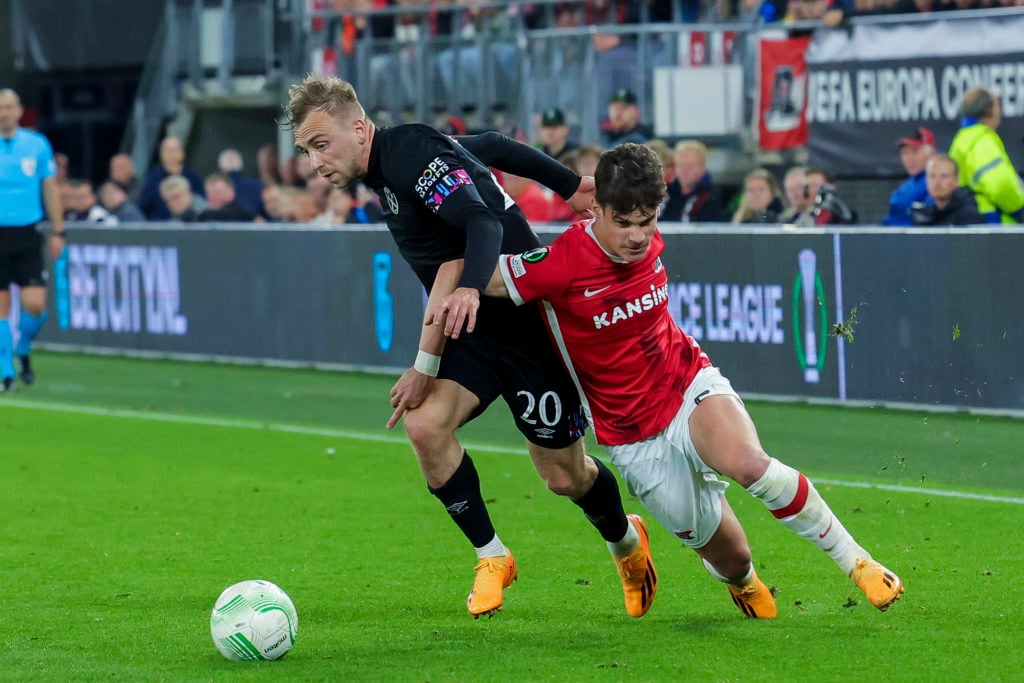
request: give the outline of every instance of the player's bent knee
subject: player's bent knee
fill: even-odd
[[[553,493],[560,496],[567,496],[575,498],[584,494],[586,492],[581,490],[582,487],[578,477],[574,477],[571,473],[562,470],[545,474],[544,477],[547,488]]]
[[[407,436],[418,453],[434,450],[437,446],[452,436],[454,429],[451,425],[447,424],[443,417],[436,412],[422,407],[405,413],[404,424]]]
[[[731,472],[722,472],[731,478],[745,489],[757,481],[763,476],[772,458],[761,448],[748,448],[738,452],[731,460]]]

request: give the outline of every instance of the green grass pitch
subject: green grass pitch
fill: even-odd
[[[778,592],[779,618],[769,622],[746,621],[694,555],[656,524],[651,539],[662,583],[650,614],[636,621],[625,614],[617,577],[602,540],[572,504],[545,491],[500,404],[465,431],[496,526],[520,563],[520,579],[506,595],[504,612],[475,622],[464,609],[475,557],[424,484],[403,434],[385,432],[391,377],[38,353],[39,383],[0,402],[0,681],[198,681],[219,680],[346,681],[1013,681],[1022,676],[1024,617],[1019,591],[1024,563],[1024,422],[1007,418],[749,402],[768,452],[806,471],[856,538],[904,579],[908,592],[887,614],[877,613],[825,555],[775,521],[760,503],[733,485],[728,495],[749,535],[759,575]],[[282,661],[263,663],[228,662],[217,653],[207,628],[214,599],[230,583],[249,578],[271,579],[291,594],[301,618],[297,644]],[[627,496],[629,511],[644,512]]]

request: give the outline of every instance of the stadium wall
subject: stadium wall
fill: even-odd
[[[1024,283],[1016,270],[1024,258],[1024,228],[967,228],[933,229],[851,228],[818,229],[691,227],[664,225],[670,309],[678,324],[695,338],[743,394],[858,403],[894,403],[1017,412],[1023,410]],[[417,348],[425,296],[383,225],[349,229],[256,225],[193,226],[150,224],[109,228],[70,226],[70,244],[54,267],[50,320],[39,339],[46,348],[122,354],[398,372],[409,366]]]

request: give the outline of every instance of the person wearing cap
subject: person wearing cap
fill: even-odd
[[[892,192],[887,213],[882,220],[882,225],[891,226],[908,226],[912,224],[911,206],[917,203],[926,202],[928,197],[925,175],[925,169],[928,161],[935,152],[935,141],[933,133],[926,128],[920,127],[911,135],[899,138],[896,144],[899,151],[901,162],[909,177],[905,180]]]
[[[1024,189],[1008,155],[1002,140],[996,131],[1001,122],[1002,116],[1000,100],[992,91],[984,88],[975,88],[965,93],[962,107],[963,119],[950,147],[949,155],[959,166],[959,183],[974,192],[979,210],[989,223],[1003,223],[1014,224],[1024,222]]]
[[[636,93],[626,88],[621,88],[612,94],[608,109],[608,117],[601,127],[602,142],[605,149],[610,149],[624,142],[645,143],[653,137],[652,131],[646,126],[640,123],[640,114]]]
[[[551,108],[544,111],[541,116],[539,134],[542,151],[554,159],[564,163],[564,157],[579,146],[568,138],[570,130],[566,122],[564,113],[558,108]]]

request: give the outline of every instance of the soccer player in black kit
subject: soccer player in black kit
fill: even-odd
[[[472,615],[492,614],[501,608],[503,592],[517,577],[516,561],[495,532],[484,503],[476,468],[456,437],[456,430],[482,412],[501,395],[526,439],[534,466],[551,491],[571,498],[606,540],[622,580],[628,614],[640,618],[651,606],[658,585],[643,518],[624,513],[616,479],[602,462],[583,453],[586,420],[575,386],[550,343],[539,307],[515,307],[510,301],[487,299],[480,304],[476,332],[446,342],[441,327],[424,327],[415,365],[404,373],[392,390],[390,429],[404,416],[405,428],[429,488],[477,551],[476,578],[466,606]],[[486,165],[543,182],[579,210],[591,206],[593,178],[580,178],[540,152],[498,134],[463,137],[457,142],[428,126],[414,123],[378,129],[365,113],[351,84],[339,79],[312,75],[290,88],[285,117],[292,128],[297,150],[308,157],[312,168],[334,186],[345,187],[359,178],[379,194],[387,223],[400,252],[429,292],[440,265],[464,257],[466,266],[452,296],[479,300],[501,253],[515,253],[542,246],[518,207],[497,183]]]

